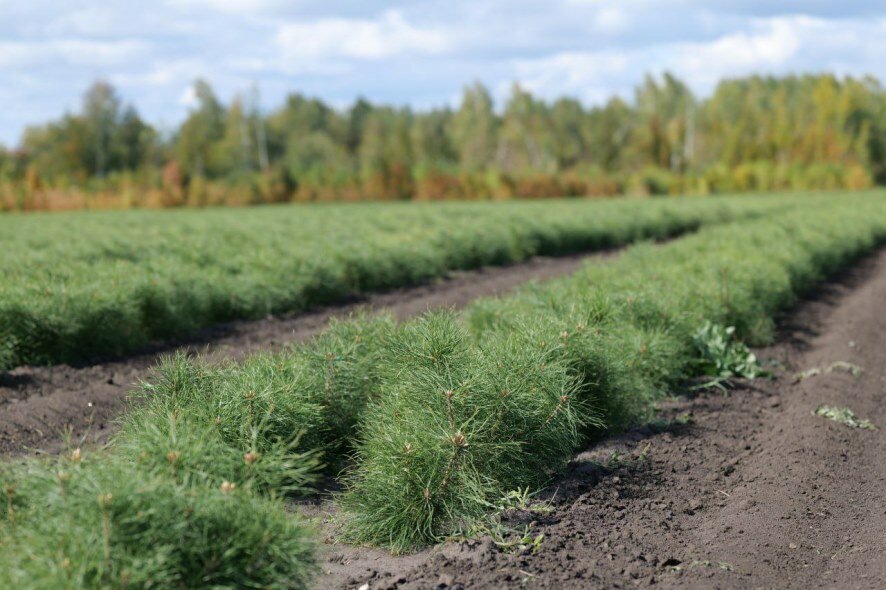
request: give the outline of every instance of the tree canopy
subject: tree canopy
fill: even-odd
[[[20,204],[31,192],[53,188],[114,191],[124,185],[162,193],[161,204],[186,204],[195,192],[213,192],[215,201],[529,197],[568,194],[660,193],[805,188],[858,188],[886,182],[886,94],[876,78],[837,77],[829,74],[778,77],[756,76],[722,81],[709,98],[700,99],[676,76],[646,76],[629,101],[616,97],[602,105],[589,107],[570,97],[547,103],[516,83],[499,109],[488,89],[478,82],[465,86],[459,106],[422,111],[374,104],[360,98],[349,109],[336,109],[320,100],[292,93],[277,110],[261,112],[256,88],[223,104],[208,81],[198,79],[193,86],[193,108],[177,130],[165,137],[143,120],[133,106],[124,104],[111,84],[100,80],[86,91],[80,111],[25,130],[19,150],[0,149],[0,204]]]

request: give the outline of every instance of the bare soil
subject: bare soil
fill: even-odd
[[[145,378],[161,356],[182,348],[214,358],[240,358],[255,351],[280,349],[291,343],[305,340],[323,329],[331,317],[345,316],[362,308],[390,312],[400,320],[440,306],[460,308],[476,298],[504,293],[527,281],[548,279],[576,271],[586,259],[611,256],[615,251],[552,258],[537,257],[515,265],[456,272],[431,284],[372,295],[339,305],[255,321],[234,322],[209,328],[186,340],[158,343],[138,354],[119,359],[103,359],[79,366],[59,365],[44,367],[35,366],[23,367],[0,374],[0,455],[58,451],[69,439],[76,444],[95,444],[104,442],[114,430],[115,421],[125,406],[128,393],[139,380]]]
[[[516,510],[505,514],[505,524],[517,530],[528,525],[531,538],[544,534],[539,547],[504,549],[488,537],[443,544],[414,555],[394,557],[382,551],[334,544],[333,525],[323,525],[328,534],[320,588],[422,589],[493,588],[628,588],[636,587],[731,588],[886,588],[886,345],[886,255],[886,250],[847,270],[839,280],[825,286],[783,320],[778,343],[758,354],[779,364],[774,379],[743,382],[729,392],[685,393],[661,405],[659,420],[595,444],[576,457],[565,474],[536,499],[548,502],[548,510]],[[812,414],[820,404],[846,407],[880,427],[876,430],[857,429]],[[850,362],[864,369],[860,377],[838,370],[797,381],[796,372],[829,366],[836,361]],[[305,511],[322,516],[331,506],[323,502]]]

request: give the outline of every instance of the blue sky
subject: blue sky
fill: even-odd
[[[749,74],[829,71],[841,74],[873,74],[886,82],[886,0],[828,0],[798,1],[730,0],[705,2],[698,0],[466,0],[389,2],[330,0],[0,0],[0,143],[15,145],[25,125],[45,122],[79,106],[81,94],[94,79],[106,78],[153,123],[169,130],[184,117],[192,103],[191,83],[198,75],[210,80],[223,100],[258,83],[264,108],[277,106],[288,91],[299,91],[344,107],[360,94],[374,101],[425,107],[457,103],[463,84],[480,79],[501,99],[515,80],[544,97],[574,96],[591,105],[616,94],[628,97],[645,72],[671,71],[687,81],[698,94],[706,95],[720,78]]]

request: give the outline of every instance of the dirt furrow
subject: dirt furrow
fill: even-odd
[[[22,367],[0,375],[0,454],[55,450],[63,445],[66,437],[84,444],[102,442],[113,431],[113,421],[124,407],[126,395],[139,380],[145,377],[161,356],[182,347],[216,358],[240,358],[249,353],[265,349],[279,349],[290,343],[304,340],[322,330],[331,317],[344,316],[361,308],[390,311],[399,319],[416,315],[430,308],[444,306],[460,308],[476,298],[504,293],[530,280],[542,280],[576,271],[586,259],[612,256],[613,251],[553,258],[537,257],[516,265],[458,272],[431,284],[373,295],[343,304],[291,315],[254,321],[234,322],[204,330],[188,340],[159,344],[142,353],[124,358],[80,366]]]
[[[592,446],[574,460],[569,469],[539,500],[550,502],[544,510],[512,510],[504,515],[507,528],[527,534],[523,544],[507,550],[489,537],[445,544],[405,558],[394,558],[380,551],[335,545],[330,536],[320,588],[472,588],[629,588],[638,586],[711,588],[886,588],[886,413],[886,345],[886,255],[886,250],[848,270],[840,279],[825,286],[783,320],[778,344],[758,354],[779,364],[774,379],[743,383],[729,393],[683,394],[663,404],[657,421]],[[821,404],[847,408],[880,428],[873,430],[854,428],[813,414]],[[808,377],[798,380],[797,373],[806,371]],[[497,541],[516,539],[514,533]]]

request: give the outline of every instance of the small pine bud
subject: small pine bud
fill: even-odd
[[[244,454],[244,460],[246,464],[251,465],[259,459],[260,455],[257,453],[251,451]]]
[[[167,461],[171,464],[175,464],[177,462],[181,455],[178,451],[172,450],[167,453],[166,456]]]
[[[82,457],[81,449],[78,447],[71,452],[69,457],[71,461],[76,463],[81,461]]]
[[[220,487],[221,492],[226,494],[231,492],[236,489],[236,484],[228,481],[223,481]]]

